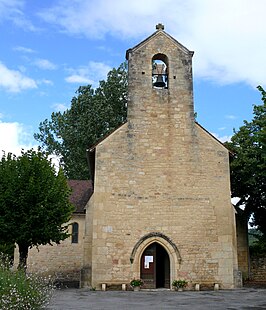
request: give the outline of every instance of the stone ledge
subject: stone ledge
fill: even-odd
[[[119,290],[126,291],[128,286],[126,283],[117,282],[113,281],[114,282],[105,282],[101,283],[101,290],[103,291],[107,291],[108,289],[111,290],[116,290],[114,291]]]

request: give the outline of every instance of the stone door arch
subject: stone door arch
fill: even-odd
[[[177,247],[170,238],[163,234],[158,232],[153,232],[144,236],[137,242],[132,251],[130,259],[131,264],[132,278],[141,278],[141,265],[143,258],[143,253],[149,246],[153,244],[157,244],[163,248],[169,256],[170,274],[170,285],[177,276],[177,271],[179,270],[181,262],[181,257]]]

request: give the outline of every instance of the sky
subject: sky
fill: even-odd
[[[256,87],[261,84],[266,89],[266,23],[265,18],[266,0],[115,0],[0,0],[0,150],[19,154],[22,148],[27,149],[38,146],[38,142],[33,138],[33,134],[38,132],[39,123],[50,118],[52,112],[65,110],[70,107],[71,100],[79,86],[90,84],[95,88],[100,80],[105,79],[108,71],[124,62],[126,50],[136,45],[154,32],[156,24],[163,23],[167,32],[194,53],[193,60],[194,101],[198,122],[210,132],[222,141],[229,140],[235,127],[236,131],[243,124],[243,120],[252,120],[253,104],[261,104],[261,96]]]

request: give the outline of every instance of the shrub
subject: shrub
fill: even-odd
[[[185,280],[184,280],[178,279],[180,280],[175,280],[172,282],[172,286],[176,288],[185,288],[187,285],[189,283]]]
[[[145,283],[140,279],[133,279],[132,281],[131,279],[130,285],[133,287],[141,286]]]
[[[13,310],[38,309],[42,309],[48,304],[51,297],[53,289],[52,285],[49,280],[33,274],[25,274],[24,270],[20,270],[12,271],[6,260],[3,260],[0,256],[0,310]]]

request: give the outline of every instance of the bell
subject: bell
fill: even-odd
[[[164,88],[166,85],[164,81],[163,80],[163,76],[160,74],[159,74],[156,79],[156,80],[153,84],[154,87]]]

